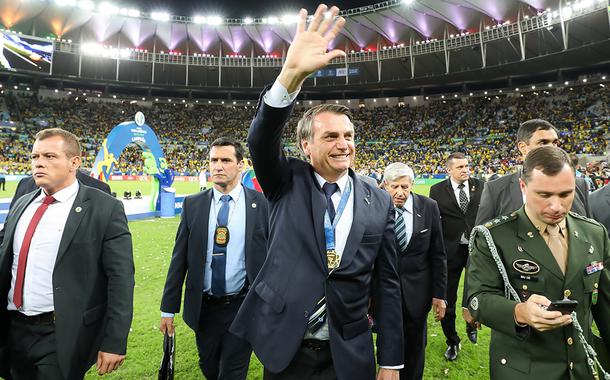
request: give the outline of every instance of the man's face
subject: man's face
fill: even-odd
[[[72,184],[75,179],[76,171],[80,165],[81,161],[80,156],[68,157],[65,150],[66,146],[64,140],[61,136],[53,136],[40,140],[36,140],[33,146],[31,155],[32,175],[37,186],[45,190],[48,195],[52,195],[58,191]]]
[[[412,182],[409,176],[401,177],[394,181],[386,182],[384,186],[389,193],[392,199],[393,203],[395,207],[403,207],[409,196],[411,191],[412,186]]]
[[[468,159],[452,159],[449,164],[447,171],[449,175],[454,181],[458,183],[462,183],[468,180],[470,176],[470,171]]]
[[[343,175],[349,168],[354,159],[355,154],[354,133],[353,126],[346,115],[327,112],[324,112],[317,115],[313,121],[312,132],[312,136],[310,140],[304,140],[301,142],[303,149],[315,171],[327,180],[334,181]]]
[[[241,172],[243,168],[243,161],[238,161],[236,157],[235,146],[215,146],[211,148],[210,153],[209,165],[210,169],[211,179],[214,184],[223,188],[232,187],[236,185],[239,181]]]
[[[558,135],[554,129],[547,130],[538,130],[534,132],[528,143],[522,141],[518,143],[518,147],[524,160],[530,151],[536,148],[547,145],[551,145],[558,146],[559,142]]]
[[[548,224],[556,224],[563,220],[570,209],[572,205],[575,193],[575,174],[569,166],[565,165],[563,169],[555,176],[547,176],[541,171],[536,169],[532,171],[531,178],[527,184],[522,180],[520,180],[520,186],[522,191],[526,198],[526,204],[528,211],[533,212],[538,219]]]

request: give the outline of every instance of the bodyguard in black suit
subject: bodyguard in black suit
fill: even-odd
[[[186,277],[183,318],[187,325],[195,331],[201,370],[207,379],[246,379],[252,348],[247,342],[227,332],[250,285],[254,280],[265,260],[268,229],[268,205],[262,194],[242,186],[240,182],[244,151],[240,143],[227,138],[219,138],[211,144],[209,163],[213,188],[184,198],[182,214],[161,303],[162,318],[160,327],[163,332],[174,333],[173,315],[179,311],[183,285]]]
[[[460,340],[455,326],[457,298],[457,293],[462,272],[467,263],[468,255],[468,241],[470,233],[475,224],[475,220],[484,184],[482,181],[470,176],[470,169],[468,159],[463,153],[453,153],[447,159],[447,170],[449,178],[432,186],[430,190],[430,197],[437,202],[440,212],[445,246],[447,254],[448,281],[447,286],[447,298],[448,304],[446,316],[441,322],[448,346],[445,356],[448,360],[456,360],[458,355]],[[467,323],[466,329],[468,337],[474,344],[477,340],[477,324],[473,320],[467,308],[467,300],[462,296],[462,310]]]
[[[0,234],[0,354],[9,355],[11,360],[0,363],[9,363],[11,378],[17,380],[43,379],[47,380],[80,379],[95,361],[99,374],[112,372],[124,362],[133,308],[134,269],[131,237],[121,202],[102,192],[80,184],[76,179],[76,172],[80,163],[80,145],[75,135],[60,129],[49,129],[38,132],[32,151],[32,172],[38,189],[19,198],[10,210],[4,228]],[[0,373],[6,376],[7,368],[0,368]]]
[[[399,273],[401,282],[403,319],[404,349],[404,368],[400,372],[400,380],[422,379],[424,369],[427,338],[427,316],[432,306],[436,320],[442,320],[445,315],[446,305],[447,265],[439,211],[435,200],[411,192],[414,176],[413,170],[407,165],[402,163],[394,163],[385,168],[383,186],[389,193],[395,207],[395,231]]]
[[[80,169],[76,173],[76,177],[79,182],[83,185],[94,188],[98,189],[108,194],[111,194],[110,186],[108,184],[101,181],[88,175]],[[38,189],[34,180],[32,176],[27,177],[23,178],[19,181],[10,205],[9,210],[18,199],[22,196],[31,192]]]
[[[369,298],[373,296],[376,307],[378,361],[380,366],[378,379],[397,379],[403,363],[402,322],[399,276],[397,272],[393,225],[394,210],[387,193],[364,182],[349,168],[355,154],[354,129],[347,108],[339,105],[322,105],[306,111],[297,128],[297,142],[310,162],[283,156],[281,136],[291,114],[296,95],[306,77],[345,53],[334,50],[327,53],[327,47],[346,21],[338,16],[339,8],[333,7],[328,18],[324,16],[327,6],[320,5],[306,31],[307,11],[301,10],[296,36],[288,51],[284,67],[274,85],[264,93],[249,132],[248,142],[257,176],[270,207],[270,229],[267,258],[230,330],[252,343],[254,351],[265,367],[264,379],[312,379],[369,380],[374,378],[376,369],[372,335],[367,316]]]
[[[517,210],[523,206],[524,200],[519,184],[520,170],[519,171],[486,183],[481,198],[480,206],[476,218],[476,224],[482,224],[500,216],[507,215]],[[523,160],[531,150],[541,146],[550,145],[558,146],[559,142],[558,134],[556,128],[547,121],[539,119],[532,119],[521,124],[517,133],[517,145]],[[571,210],[583,216],[590,217],[590,212],[588,198],[589,193],[588,186],[583,178],[576,178],[575,198]]]

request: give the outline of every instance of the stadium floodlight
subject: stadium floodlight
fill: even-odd
[[[473,96],[473,93],[471,92],[470,91],[469,96]]]
[[[255,20],[251,17],[246,17],[243,19],[243,23],[247,25],[249,25],[253,23],[254,21]]]
[[[606,80],[606,76],[602,76],[601,78],[602,80]]]
[[[76,4],[76,0],[55,0],[55,3],[59,6],[61,7],[66,6],[75,6]]]
[[[57,93],[60,91],[57,89],[55,89],[54,92]]]
[[[454,98],[458,98],[458,95],[456,94],[454,94]]]
[[[549,88],[553,87],[553,85],[554,84],[550,83],[548,85]]]
[[[208,17],[208,21],[207,19],[208,24],[215,26],[221,25],[223,22],[223,18],[217,15],[215,15]]]
[[[274,25],[278,23],[279,23],[279,21],[278,17],[272,16],[266,18],[266,23],[270,25]]]
[[[139,18],[141,14],[141,12],[139,10],[135,9],[127,9],[127,16],[134,18]]]
[[[403,0],[403,3],[407,5],[409,5],[413,3],[413,0]]]
[[[564,84],[565,85],[567,86],[569,83],[568,81],[565,81]]]
[[[103,2],[98,5],[98,11],[103,14],[112,15],[118,14],[120,10],[117,6],[111,3],[107,2]]]
[[[115,95],[112,96],[114,100],[115,99],[118,97]]]
[[[488,91],[486,91],[485,90],[484,95],[487,95],[488,93]]]
[[[205,24],[206,22],[206,18],[205,16],[197,15],[193,17],[193,22],[197,24]]]
[[[170,20],[170,16],[169,13],[165,12],[152,12],[151,15],[151,19],[157,21],[166,22]]]
[[[84,10],[94,10],[95,8],[95,4],[90,0],[80,0],[78,3],[78,7]]]
[[[282,23],[286,25],[294,24],[298,22],[300,16],[296,15],[287,14],[282,17]]]
[[[584,83],[587,83],[588,79],[587,81],[587,78],[585,78],[581,81]]]

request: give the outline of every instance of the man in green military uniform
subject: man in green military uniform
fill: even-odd
[[[599,223],[570,212],[575,190],[575,173],[568,155],[559,148],[549,146],[538,148],[529,153],[524,163],[520,186],[526,200],[522,208],[508,216],[501,217],[486,224],[494,244],[489,244],[483,233],[477,232],[471,243],[470,266],[467,273],[469,286],[469,308],[476,319],[492,329],[490,348],[490,379],[593,379],[594,375],[587,361],[585,352],[571,315],[545,309],[554,301],[566,298],[579,301],[575,311],[587,342],[592,343],[591,320],[595,320],[606,348],[610,345],[610,241],[604,227]],[[504,280],[492,255],[495,250],[504,267],[508,281],[520,299],[508,298]]]

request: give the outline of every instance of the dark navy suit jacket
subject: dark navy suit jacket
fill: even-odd
[[[257,356],[268,370],[275,373],[285,369],[298,351],[306,331],[309,315],[322,295],[326,296],[331,352],[335,370],[339,379],[368,380],[375,378],[375,363],[372,334],[368,322],[367,313],[370,296],[375,297],[376,310],[378,361],[383,367],[403,364],[402,322],[400,292],[394,234],[394,211],[389,195],[384,191],[362,181],[350,170],[354,195],[354,213],[353,222],[339,267],[329,276],[327,267],[323,221],[327,201],[315,178],[312,166],[306,162],[283,156],[281,136],[293,108],[274,108],[261,101],[249,133],[248,142],[256,174],[270,207],[270,232],[268,244],[268,257],[244,302],[230,330],[250,342]]]

